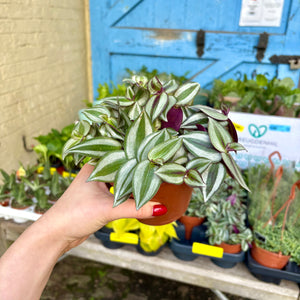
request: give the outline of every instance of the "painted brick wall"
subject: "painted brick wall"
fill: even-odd
[[[61,129],[74,121],[77,116],[77,111],[84,106],[82,100],[90,98],[88,84],[89,80],[87,59],[88,55],[86,34],[88,27],[87,13],[88,9],[87,5],[88,1],[78,0],[11,0],[0,2],[0,154],[0,167],[10,171],[17,168],[20,162],[26,164],[35,162],[36,158],[35,153],[28,153],[23,149],[22,136],[26,136],[28,145],[38,143],[32,138],[42,134],[47,134],[52,128]]]

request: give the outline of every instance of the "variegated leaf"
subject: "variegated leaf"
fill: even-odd
[[[117,139],[123,141],[124,139],[125,134],[121,132],[121,131],[117,129],[113,126],[108,124],[105,124],[106,131],[109,135],[111,137],[114,139]]]
[[[177,157],[175,160],[173,157],[172,161],[177,164],[182,165],[186,164],[188,162],[188,158],[185,156],[180,156],[182,157]]]
[[[153,77],[153,78],[149,80],[148,85],[148,89],[151,94],[157,94],[160,90],[161,92],[162,86],[162,85],[158,78],[158,77],[154,76],[156,77]]]
[[[127,161],[125,153],[122,149],[118,151],[113,151],[108,153],[101,158],[97,164],[95,168],[88,179],[88,181],[114,182],[116,173],[126,162]]]
[[[138,161],[142,161],[147,159],[149,151],[157,145],[171,138],[171,136],[167,130],[168,129],[163,129],[163,130],[155,132],[145,137],[140,146],[138,149],[137,155]]]
[[[114,188],[114,206],[116,206],[120,204],[130,197],[129,196],[132,192],[132,181],[135,168],[137,164],[137,162],[135,158],[133,158],[125,163],[118,171],[116,174]]]
[[[72,137],[76,139],[77,138],[82,138],[88,135],[88,134],[90,130],[91,126],[89,122],[85,120],[78,121],[74,128],[72,132]]]
[[[194,114],[193,114],[186,119],[185,120],[182,124],[182,127],[198,124],[207,124],[208,122],[208,117],[203,113],[196,113]]]
[[[104,98],[100,100],[94,102],[94,106],[102,105],[103,103],[108,104],[112,104],[116,106],[126,107],[130,106],[135,102],[131,100],[129,100],[125,97],[121,96],[113,96],[111,97]]]
[[[102,116],[104,115],[109,117],[110,115],[110,111],[104,106],[97,106],[99,107],[94,107],[85,109],[81,111],[85,118],[91,122],[94,123],[102,123],[103,121]]]
[[[172,184],[176,184],[178,185],[183,183],[183,179],[185,175],[186,171],[186,168],[178,164],[174,163],[167,163],[160,167],[155,173],[157,175],[165,182],[167,182]]]
[[[80,144],[80,140],[72,138],[71,138],[64,144],[62,152],[62,158],[64,161],[65,157],[70,153],[68,151],[74,146],[78,144],[79,142]]]
[[[208,116],[216,120],[221,121],[226,121],[228,118],[228,116],[221,113],[215,109],[204,105],[193,105],[195,106],[191,106],[191,110],[192,109],[196,111],[200,111],[204,113]]]
[[[136,204],[136,208],[138,209],[140,208],[155,196],[161,184],[161,180],[155,173],[158,167],[153,164],[147,160],[146,160],[139,163],[136,167],[134,172],[132,184],[133,184],[133,193]]]
[[[229,151],[236,151],[247,150],[242,144],[234,142],[230,143],[229,142],[226,146],[226,150]]]
[[[196,158],[192,160],[189,161],[186,166],[187,169],[196,169],[201,175],[213,162],[211,160],[201,157],[203,158]],[[221,159],[221,156],[220,157]]]
[[[186,174],[184,178],[184,182],[188,185],[195,188],[200,187],[206,186],[200,174],[197,170],[192,170],[194,169],[186,171]]]
[[[171,108],[176,104],[176,100],[174,96],[170,96],[169,94],[168,99],[168,101],[166,107],[160,116],[160,119],[166,122],[168,121],[167,115]]]
[[[185,84],[184,84],[177,89],[174,95],[177,100],[177,101],[176,105],[181,106],[183,106],[189,104],[194,98],[198,93],[200,89],[200,87],[199,83],[187,83]]]
[[[223,182],[226,174],[226,170],[223,164],[219,163],[215,164],[211,164],[208,169],[206,169],[202,175],[204,180],[206,184],[206,186],[202,188],[202,192],[204,197],[205,202],[209,200],[218,190]]]
[[[208,135],[206,132],[202,132],[198,131],[200,132],[193,132],[182,135],[181,138],[183,139],[183,143],[187,150],[191,153],[196,157],[203,157],[216,162],[221,160],[220,153],[214,149],[213,148]]]
[[[134,100],[135,93],[134,92],[133,87],[129,86],[128,88],[127,86],[126,93],[126,98],[129,99]]]
[[[152,133],[153,129],[151,121],[148,116],[146,112],[142,112],[138,119],[137,118],[127,131],[124,143],[124,147],[126,155],[128,159],[135,158],[137,157],[137,153],[140,146],[145,137]]]
[[[169,94],[175,92],[178,88],[179,86],[177,82],[173,79],[169,81],[164,84],[163,85],[163,86],[165,93]]]
[[[134,99],[139,105],[143,107],[147,103],[147,99],[148,100],[150,96],[149,91],[143,88],[139,87],[135,87],[137,90],[135,94],[135,99]]]
[[[148,159],[153,162],[158,164],[162,164],[166,162],[174,156],[175,154],[180,148],[182,144],[182,140],[176,137],[155,146],[148,154]]]
[[[139,116],[141,114],[142,110],[141,106],[137,103],[133,103],[135,104],[130,108],[128,115],[131,121],[132,120],[136,120]]]
[[[222,157],[223,160],[230,173],[237,181],[243,188],[250,192],[250,191],[244,180],[240,170],[238,166],[230,154],[226,153],[221,153]]]
[[[167,107],[168,99],[168,95],[166,93],[162,93],[159,97],[158,99],[154,104],[152,111],[151,117],[152,121],[156,119],[157,117],[161,115],[161,114],[165,109]]]
[[[227,130],[216,121],[213,119],[209,118],[208,128],[208,132],[212,145],[213,143],[214,148],[221,152],[226,152],[226,145],[233,142],[233,140],[231,136]]]
[[[122,149],[122,144],[119,142],[111,138],[105,137],[98,137],[87,140],[68,149],[68,151],[64,153],[64,157],[70,153],[74,153],[85,156],[98,158],[102,156],[108,152],[117,150]]]

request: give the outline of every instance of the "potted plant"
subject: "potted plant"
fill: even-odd
[[[173,80],[162,82],[156,77],[149,80],[143,76],[134,76],[126,81],[129,85],[126,90],[126,96],[117,96],[99,100],[93,107],[82,110],[81,115],[86,119],[78,122],[73,131],[71,139],[64,145],[63,159],[72,154],[76,163],[80,163],[83,159],[91,158],[90,163],[96,166],[88,181],[100,181],[114,183],[114,206],[121,204],[132,194],[135,200],[137,210],[151,199],[165,205],[169,211],[166,215],[141,221],[150,225],[156,224],[160,225],[169,223],[179,218],[187,208],[194,187],[201,187],[206,202],[218,189],[222,183],[227,170],[244,188],[248,189],[230,152],[246,149],[237,140],[236,132],[232,123],[227,116],[227,109],[220,112],[209,107],[201,105],[193,105],[193,101],[201,86],[197,83],[186,83],[180,86]]]
[[[38,189],[34,191],[34,196],[36,200],[36,203],[34,208],[34,212],[41,214],[45,213],[51,206],[52,205],[49,201],[49,199],[47,195],[46,194],[45,189],[41,188]]]
[[[179,222],[183,224],[185,229],[185,240],[190,240],[191,238],[194,227],[201,225],[204,221],[205,219],[207,206],[209,205],[209,201],[205,202],[204,203],[204,198],[202,192],[198,189],[194,189],[192,195],[189,205],[184,215],[179,218]]]

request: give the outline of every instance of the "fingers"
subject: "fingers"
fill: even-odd
[[[166,213],[167,212],[167,208],[163,205],[157,202],[150,201],[139,209],[140,210],[136,210],[136,207],[135,202],[133,199],[129,199],[120,205],[116,207],[112,208],[111,214],[112,220],[123,218],[136,218],[140,219],[155,218],[156,216],[160,216]]]

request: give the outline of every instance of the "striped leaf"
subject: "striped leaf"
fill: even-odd
[[[228,169],[228,170],[230,173],[237,181],[243,188],[250,192],[250,191],[244,180],[240,170],[238,166],[230,154],[226,153],[221,153],[221,154],[223,161]]]
[[[148,154],[148,159],[153,162],[158,164],[162,164],[166,162],[174,156],[175,154],[180,148],[182,144],[182,140],[176,137],[172,139],[159,144],[152,149]]]
[[[174,163],[167,163],[160,167],[155,173],[157,175],[165,182],[167,182],[172,184],[176,184],[178,185],[183,183],[183,179],[185,175],[186,171],[186,168],[178,164]]]
[[[110,115],[110,111],[104,106],[96,106],[98,107],[88,108],[81,111],[82,115],[89,121],[92,123],[102,123],[103,121],[102,116],[105,115],[109,117]]]
[[[168,121],[167,114],[168,116],[168,113],[172,107],[176,104],[176,100],[174,96],[168,96],[168,101],[166,107],[160,116],[160,119],[166,122]]]
[[[155,132],[147,136],[146,137],[142,142],[139,148],[138,149],[137,155],[138,161],[142,161],[147,159],[149,151],[157,145],[171,138],[171,136],[167,130],[165,129],[162,130],[157,132]]]
[[[102,105],[103,103],[108,104],[112,104],[116,106],[126,107],[130,106],[135,102],[131,100],[130,100],[125,97],[121,96],[114,96],[110,97],[104,98],[100,100],[94,102],[94,106]]]
[[[196,111],[200,111],[207,115],[208,116],[216,120],[221,121],[226,121],[228,118],[228,116],[221,113],[215,109],[207,106],[201,105],[193,105],[195,106],[191,106],[191,110],[192,109]]]
[[[213,162],[211,160],[201,157],[203,158],[196,158],[192,160],[189,161],[186,166],[187,169],[196,169],[201,175]]]
[[[240,143],[232,142],[233,143],[228,143],[226,146],[226,150],[229,151],[237,151],[246,150],[246,148],[242,145]]]
[[[127,131],[124,143],[124,147],[126,155],[128,159],[135,158],[137,157],[137,153],[140,146],[145,137],[152,133],[153,132],[153,128],[151,122],[147,114],[148,113],[142,112],[138,119],[136,119]]]
[[[204,180],[206,184],[206,186],[202,188],[204,199],[205,202],[209,200],[218,190],[223,182],[226,174],[226,170],[223,164],[219,163],[215,164],[211,164],[207,170],[202,174]]]
[[[133,158],[125,163],[118,171],[116,174],[114,188],[114,206],[116,206],[127,200],[132,192],[132,181],[135,168],[137,164],[137,162],[135,158]]]
[[[80,142],[80,140],[72,138],[71,138],[64,144],[62,152],[62,159],[64,160],[67,155],[69,154],[69,150]]]
[[[163,86],[165,93],[169,94],[175,92],[178,88],[179,86],[177,82],[173,79],[169,81],[164,84],[163,85]]]
[[[133,89],[130,85],[128,88],[127,86],[126,93],[126,97],[127,99],[131,99],[134,100],[134,98],[135,94]]]
[[[182,157],[177,157],[175,160],[174,158],[172,159],[174,163],[181,165],[183,165],[187,163],[188,162],[188,158],[185,156],[180,156]]]
[[[215,120],[210,118],[209,120],[208,127],[208,132],[212,145],[213,143],[214,148],[221,152],[226,152],[226,145],[233,142],[233,140],[231,136],[227,130]]]
[[[138,209],[140,208],[155,196],[161,184],[161,180],[155,173],[158,167],[153,164],[147,160],[146,160],[139,163],[136,167],[134,172],[132,184],[133,184],[133,193],[136,204],[136,208]]]
[[[191,153],[196,157],[201,157],[206,158],[212,161],[216,162],[221,160],[220,153],[214,149],[213,148],[208,135],[206,132],[202,132],[198,131],[200,132],[193,132],[182,135],[181,138],[183,139],[183,143],[187,150]]]
[[[147,92],[149,91],[143,88],[138,88],[138,90],[136,91],[134,100],[141,106],[145,106],[146,103],[150,96],[149,92]]]
[[[151,118],[153,122],[157,117],[161,115],[162,111],[163,112],[167,105],[168,101],[168,95],[166,93],[162,93],[157,100],[156,102],[155,100],[152,110]]]
[[[119,142],[111,138],[105,137],[98,137],[87,140],[70,148],[64,153],[64,157],[69,154],[72,153],[81,155],[85,156],[98,158],[109,152],[122,149],[122,144]]]
[[[187,83],[185,84],[184,84],[177,89],[174,95],[177,100],[177,104],[175,105],[182,106],[189,104],[194,98],[198,93],[200,89],[200,87],[199,83]]]
[[[88,179],[88,181],[114,182],[115,180],[115,176],[118,170],[125,164],[127,160],[125,154],[126,153],[122,150],[117,151],[109,152],[100,159],[95,168]]]
[[[141,106],[137,103],[133,103],[135,104],[130,108],[128,115],[129,119],[132,120],[136,120],[139,116],[141,114],[142,110]]]
[[[186,119],[185,120],[182,124],[182,127],[189,126],[189,125],[202,124],[200,125],[209,123],[208,122],[208,117],[203,113],[196,113],[194,114],[193,114]]]
[[[184,182],[188,185],[195,188],[200,187],[206,186],[200,174],[197,170],[192,170],[194,169],[186,171],[186,174],[184,178]]]
[[[105,124],[105,129],[107,133],[111,138],[123,141],[124,140],[124,136],[125,136],[121,131],[116,129],[114,126],[107,124]]]
[[[162,85],[158,78],[158,77],[154,76],[156,77],[153,77],[153,78],[149,80],[148,85],[148,89],[151,94],[156,94],[161,91],[162,87]]]
[[[89,122],[85,120],[80,120],[75,126],[71,134],[73,138],[81,138],[87,136],[90,130],[91,126]]]

